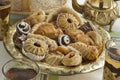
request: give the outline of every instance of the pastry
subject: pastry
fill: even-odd
[[[82,54],[84,54],[84,53],[88,48],[88,47],[85,43],[79,42],[74,42],[76,43],[72,43],[68,45],[71,46],[77,50]]]
[[[86,34],[85,35],[83,31],[77,29],[75,30],[66,29],[68,30],[65,30],[65,33],[69,35],[72,39],[74,42],[82,42],[88,45],[92,43],[88,36]]]
[[[30,17],[29,15],[26,19],[23,20],[32,26],[30,27],[32,27],[36,24],[44,21],[46,17],[45,12],[44,11],[39,9],[40,10],[34,11],[31,15],[30,13]]]
[[[74,37],[75,42],[82,42],[88,45],[90,45],[92,42],[91,41],[87,35],[78,35],[80,34],[76,35],[76,37]]]
[[[66,7],[59,7],[61,8],[57,8],[52,11],[47,17],[46,21],[49,22],[56,22],[57,21],[58,23],[58,19],[60,15],[64,14],[68,14],[69,16],[69,14],[73,16],[75,20],[75,22],[78,26],[79,23],[79,26],[84,24],[85,20],[74,10],[72,8]],[[68,26],[62,26],[66,28]],[[65,18],[66,18],[66,17],[65,16]],[[59,26],[58,25],[58,27],[59,27]]]
[[[99,54],[99,52],[96,46],[94,46],[86,45],[85,43],[79,42],[75,42],[77,43],[72,43],[68,45],[73,47],[81,53],[83,58],[86,60],[96,60],[98,58]]]
[[[84,59],[88,60],[93,61],[97,59],[99,55],[99,52],[96,46],[88,46],[87,50],[85,51],[83,55]]]
[[[45,56],[48,52],[48,45],[43,41],[39,39],[33,38],[28,38],[27,40],[23,42],[23,46],[22,51],[23,54],[31,59],[38,61],[39,61],[45,58]]]
[[[57,26],[63,29],[77,29],[78,25],[79,25],[79,21],[77,20],[75,16],[69,13],[60,13],[59,15],[58,13],[57,22]]]
[[[70,36],[74,42],[76,42],[75,39],[76,36],[79,35],[85,35],[83,31],[77,29],[71,30],[73,29],[68,29],[64,30],[64,33]]]
[[[70,44],[71,41],[70,36],[69,36],[65,34],[61,34],[63,35],[59,35],[58,40],[59,45],[66,45]]]
[[[55,28],[55,27],[52,23],[42,22],[43,23],[39,23],[34,26],[33,27],[31,33],[35,34],[39,34],[45,36],[46,36],[52,39],[56,39],[59,35],[63,34],[62,30],[59,28]]]
[[[82,62],[82,57],[79,53],[79,52],[72,51],[70,52],[63,58],[62,63],[64,66],[69,66],[69,67],[73,66],[77,66],[81,64]]]
[[[101,36],[100,37],[100,33],[99,35],[96,31],[89,31],[91,32],[87,32],[86,34],[86,36],[87,34],[93,43],[91,44],[98,47],[96,48],[100,51],[98,52],[101,53],[103,49],[104,45],[103,47],[104,43]]]
[[[31,30],[31,28],[29,24],[25,22],[21,22],[16,25],[17,31],[21,34],[28,34]]]
[[[63,52],[61,53],[65,55],[67,54],[71,51],[67,46],[58,46],[57,51]]]
[[[85,34],[88,35],[93,41],[95,46],[96,45],[100,45],[101,42],[102,44],[102,37],[95,31],[90,31]]]
[[[55,40],[53,40],[45,36],[34,34],[29,33],[27,37],[30,38],[34,38],[39,39],[43,41],[45,41],[48,46],[49,50],[52,51],[56,50],[58,47],[58,46]]]
[[[75,30],[67,29],[63,31],[65,32],[65,33],[72,37],[76,36],[77,34],[84,35],[85,35],[83,31],[77,29]]]
[[[46,55],[45,62],[53,66],[56,66],[61,65],[61,62],[64,56],[61,52],[57,51],[53,51],[55,52],[48,52],[50,53]]]

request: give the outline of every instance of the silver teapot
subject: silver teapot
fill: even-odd
[[[84,5],[82,5],[78,4],[77,0],[72,0],[72,5],[75,10],[80,13],[82,13],[85,18],[89,19],[98,24],[101,26],[103,26],[110,25],[109,30],[110,31],[112,31],[112,27],[115,21],[119,16],[119,11],[117,2],[116,1],[118,0],[86,0]]]

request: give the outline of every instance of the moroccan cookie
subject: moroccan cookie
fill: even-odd
[[[27,39],[27,40],[23,42],[23,46],[22,50],[23,54],[31,59],[39,61],[45,58],[45,56],[48,52],[48,46],[44,41],[36,39],[37,38],[31,38]]]
[[[82,62],[82,57],[79,53],[79,52],[72,51],[70,52],[63,58],[62,63],[63,65],[68,66],[77,66],[81,64]]]
[[[77,29],[78,25],[79,25],[79,21],[77,20],[75,16],[69,13],[60,13],[59,15],[58,13],[57,22],[57,26],[63,29]]]
[[[53,66],[57,66],[60,65],[62,60],[64,56],[61,52],[57,51],[53,51],[55,52],[48,52],[50,53],[46,55],[45,62]]]
[[[39,39],[46,42],[47,46],[48,44],[49,51],[53,51],[57,49],[58,47],[58,46],[55,40],[49,38],[45,36],[34,34],[29,33],[27,37],[30,38],[34,38]]]
[[[59,28],[55,28],[55,27],[52,23],[42,22],[43,23],[39,23],[34,26],[33,27],[31,33],[35,34],[39,34],[45,36],[46,36],[52,39],[56,39],[60,34],[63,34],[62,30]]]

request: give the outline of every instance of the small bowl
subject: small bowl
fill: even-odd
[[[108,52],[108,56],[110,56],[110,58],[114,59],[112,60],[120,61],[120,37],[116,37],[114,38],[113,38],[107,41],[105,45],[106,49]]]

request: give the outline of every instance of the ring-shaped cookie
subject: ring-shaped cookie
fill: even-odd
[[[48,52],[48,46],[44,41],[33,38],[31,38],[27,39],[27,40],[23,42],[23,46],[22,50],[23,54],[31,59],[38,61],[39,61],[45,58],[45,56]]]
[[[77,28],[79,24],[79,22],[73,14],[67,13],[60,13],[57,18],[57,26],[63,29],[77,29]]]

